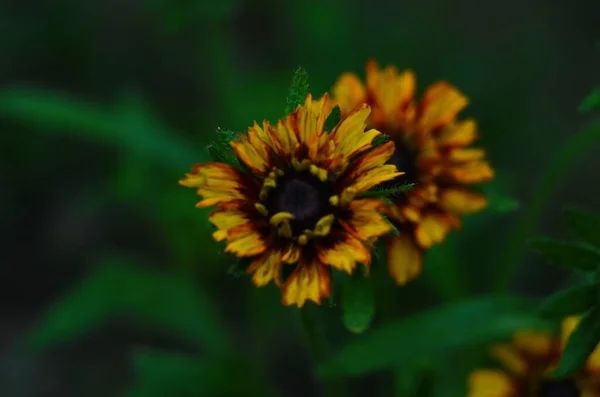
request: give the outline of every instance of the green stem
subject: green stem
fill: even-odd
[[[494,290],[501,292],[507,290],[510,286],[511,281],[526,247],[526,240],[534,233],[547,206],[552,193],[559,183],[563,181],[570,171],[574,162],[590,149],[595,141],[600,139],[600,122],[595,122],[585,128],[568,142],[555,157],[545,172],[535,185],[521,222],[513,234],[507,248],[501,256],[496,268],[497,276]]]
[[[313,311],[308,308],[304,308],[300,310],[303,327],[310,345],[313,356],[319,365],[329,358],[330,353],[328,344],[324,334],[320,328],[316,317]],[[326,390],[326,395],[332,397],[342,397],[347,395],[343,382],[332,380],[327,380],[325,384]]]

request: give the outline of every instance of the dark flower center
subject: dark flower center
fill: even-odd
[[[578,389],[574,381],[570,379],[564,380],[549,380],[541,382],[538,393],[538,397],[578,397],[580,394]]]
[[[418,176],[416,165],[416,157],[414,152],[409,149],[405,143],[400,140],[394,140],[395,146],[395,150],[393,156],[385,163],[396,165],[399,171],[406,173],[390,181],[385,182],[378,186],[379,189],[393,189],[409,183],[416,183]]]
[[[323,217],[332,213],[332,207],[329,202],[329,199],[333,194],[330,184],[321,182],[318,178],[306,172],[306,173],[286,174],[277,180],[277,186],[271,193],[267,202],[267,207],[270,214],[275,214],[281,212],[286,212],[294,215],[294,219],[291,223],[292,231],[294,235],[298,235],[307,229],[312,230],[317,222]]]

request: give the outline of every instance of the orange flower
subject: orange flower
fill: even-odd
[[[367,76],[366,87],[355,74],[348,73],[342,74],[333,89],[334,98],[345,116],[362,103],[367,103],[373,109],[367,123],[387,135],[396,144],[396,150],[388,163],[395,165],[406,173],[378,187],[388,189],[408,183],[416,183],[415,187],[407,193],[391,196],[392,203],[387,210],[387,215],[399,231],[398,235],[387,238],[386,245],[390,274],[398,284],[404,284],[420,274],[424,250],[443,241],[451,229],[458,229],[461,225],[460,216],[477,212],[488,206],[485,197],[468,189],[466,185],[488,181],[493,178],[494,172],[486,160],[484,150],[467,147],[477,139],[476,125],[473,120],[457,120],[457,115],[468,103],[467,98],[447,82],[439,82],[430,86],[419,101],[415,100],[416,81],[414,73],[409,70],[400,73],[392,65],[380,70],[375,61],[369,61],[366,68]]]
[[[600,397],[600,348],[596,348],[583,368],[570,378],[566,379],[554,379],[552,375],[557,365],[567,340],[578,321],[578,317],[569,317],[563,321],[561,338],[555,338],[550,334],[542,332],[523,331],[515,334],[511,344],[501,344],[493,346],[491,350],[492,355],[503,367],[499,369],[480,369],[472,372],[468,381],[468,397]]]
[[[325,122],[333,107],[328,95],[315,102],[309,94],[305,103],[274,126],[265,121],[260,125],[255,122],[246,135],[241,134],[230,144],[247,170],[238,169],[230,165],[216,162],[196,165],[179,183],[185,186],[195,188],[202,198],[197,207],[218,206],[208,219],[217,229],[213,235],[215,240],[228,242],[224,250],[241,258],[252,258],[247,270],[256,286],[263,286],[272,281],[283,289],[282,304],[302,307],[307,299],[318,304],[331,293],[331,268],[351,274],[359,262],[369,267],[372,247],[377,238],[391,231],[391,226],[380,212],[385,202],[374,198],[360,198],[359,196],[376,185],[402,175],[394,165],[385,164],[394,152],[394,144],[390,142],[373,149],[370,143],[381,133],[373,129],[365,132],[365,122],[370,112],[370,107],[364,104],[347,113],[329,132],[324,130]]]

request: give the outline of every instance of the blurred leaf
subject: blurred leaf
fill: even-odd
[[[164,20],[165,27],[169,33],[175,33],[195,21],[204,23],[213,21],[217,22],[231,18],[240,4],[240,0],[221,0],[217,2],[202,0],[154,0],[151,3],[157,12]]]
[[[302,67],[298,67],[294,73],[292,79],[287,98],[286,99],[287,104],[285,112],[287,114],[291,113],[296,110],[297,107],[304,104],[308,93],[308,89],[309,85],[308,80],[308,74]]]
[[[124,395],[128,397],[203,396],[267,396],[271,394],[262,384],[253,367],[238,359],[200,358],[186,355],[145,348],[136,350],[134,358],[135,383]]]
[[[198,161],[199,155],[190,143],[179,138],[176,133],[165,127],[138,95],[127,91],[117,100],[112,108],[105,108],[55,92],[20,89],[8,89],[0,92],[0,114],[30,127],[54,134],[80,137],[95,142],[114,145],[132,151],[139,155],[146,155],[178,171]]]
[[[371,146],[374,148],[378,147],[382,145],[390,140],[390,137],[386,134],[381,134],[373,139]]]
[[[340,108],[337,104],[332,110],[330,114],[327,118],[324,124],[324,131],[326,131],[331,132],[334,127],[340,122],[341,118],[341,110]]]
[[[588,112],[600,108],[600,87],[596,87],[587,95],[577,109],[581,112]]]
[[[600,249],[600,216],[591,212],[579,208],[571,207],[566,207],[565,212],[566,218],[570,228],[577,234],[577,236],[586,242]]]
[[[436,292],[444,299],[453,299],[463,297],[467,294],[470,289],[463,270],[464,262],[461,257],[465,254],[459,248],[455,241],[458,236],[449,236],[449,241],[444,244],[435,246],[427,251],[424,258],[423,275],[428,282],[434,287]]]
[[[598,295],[598,284],[584,284],[569,288],[559,292],[546,299],[540,307],[539,312],[542,316],[555,318],[560,320],[571,315],[580,314],[588,310],[597,303]]]
[[[349,331],[358,334],[365,332],[370,326],[375,313],[374,283],[371,278],[361,274],[353,277],[345,277],[341,295],[341,304],[344,324]]]
[[[600,307],[595,307],[582,316],[578,325],[571,335],[568,341],[554,375],[559,378],[567,377],[582,367],[591,353],[596,347],[600,339]]]
[[[443,305],[435,309],[387,324],[363,336],[355,342],[342,348],[333,358],[319,367],[318,372],[321,377],[329,378],[355,376],[374,372],[398,365],[408,366],[416,357],[441,356],[454,349],[492,341],[509,336],[517,330],[526,328],[539,329],[546,327],[546,323],[525,312],[531,305],[528,300],[504,296],[492,296],[490,297],[479,297]]]
[[[360,197],[374,197],[379,198],[384,197],[388,197],[396,195],[399,193],[407,192],[413,189],[415,185],[414,183],[407,183],[405,184],[394,188],[388,189],[382,189],[376,188],[370,191],[365,192],[360,195]]]
[[[503,196],[498,194],[491,193],[486,195],[488,202],[488,209],[495,212],[504,213],[513,212],[519,209],[520,203],[515,199],[507,196]]]
[[[540,253],[549,260],[559,265],[569,268],[576,268],[583,271],[592,272],[596,271],[600,262],[600,251],[586,244],[576,242],[558,241],[543,237],[530,239],[530,244]]]
[[[229,351],[229,341],[212,307],[210,299],[192,281],[167,272],[155,269],[139,267],[122,260],[104,261],[99,267],[98,267],[75,288],[54,304],[39,324],[28,337],[29,344],[40,348],[75,337],[95,327],[112,316],[133,315],[150,324],[172,332],[212,353],[221,354]]]

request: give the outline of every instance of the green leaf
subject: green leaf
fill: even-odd
[[[571,335],[569,339],[554,375],[559,378],[567,377],[582,367],[589,356],[597,346],[600,339],[600,307],[595,307],[583,315],[578,325]]]
[[[228,339],[212,306],[210,298],[190,280],[165,271],[135,266],[124,260],[111,260],[99,265],[83,282],[55,303],[27,339],[32,347],[40,348],[78,336],[92,329],[111,317],[126,315],[134,316],[147,323],[174,334],[210,352],[217,354],[228,352],[230,348]]]
[[[598,215],[582,209],[573,207],[567,207],[565,210],[565,215],[569,226],[577,236],[586,242],[600,249],[600,217]]]
[[[36,90],[14,89],[0,90],[0,115],[50,134],[79,137],[92,142],[113,145],[134,152],[139,155],[149,157],[179,172],[190,164],[198,161],[198,154],[190,143],[178,137],[177,133],[164,126],[158,119],[156,115],[138,94],[126,91],[117,99],[112,107],[104,107],[55,92]]]
[[[519,209],[520,203],[516,199],[506,196],[498,195],[500,194],[491,193],[486,195],[488,202],[488,209],[495,212],[502,213],[506,213],[513,212]]]
[[[374,286],[371,278],[361,274],[353,277],[345,277],[341,295],[341,304],[343,316],[343,322],[346,328],[350,331],[357,334],[365,332],[370,326],[375,313],[375,309]]]
[[[598,284],[586,284],[580,285],[566,289],[555,294],[546,299],[539,308],[540,315],[551,318],[555,318],[560,320],[571,315],[580,314],[588,310],[597,303],[598,295]]]
[[[368,191],[360,195],[360,197],[376,197],[374,198],[388,197],[396,195],[399,193],[407,192],[413,189],[416,183],[407,183],[405,184],[394,188],[388,189],[381,189],[375,188],[374,190]]]
[[[600,252],[593,247],[583,243],[562,241],[553,240],[548,238],[541,237],[530,240],[530,244],[539,252],[549,260],[559,265],[569,268],[576,268],[588,272],[592,272],[596,271],[600,262]]]
[[[596,87],[587,95],[577,109],[581,112],[588,112],[600,108],[600,87]]]
[[[372,148],[374,148],[378,147],[382,145],[390,140],[390,137],[386,134],[382,134],[374,138],[371,144]]]
[[[332,378],[363,375],[399,365],[405,365],[412,362],[418,357],[437,356],[442,357],[451,350],[481,343],[488,343],[501,338],[508,337],[520,329],[544,329],[549,325],[527,312],[531,307],[530,301],[513,297],[501,296],[490,297],[478,297],[449,304],[387,324],[363,336],[354,343],[344,347],[329,360],[318,367],[318,374],[325,378]]]
[[[286,99],[287,105],[285,110],[286,114],[292,113],[300,105],[304,104],[307,96],[309,92],[308,91],[309,84],[308,81],[308,74],[302,67],[298,67],[294,73],[292,79],[287,98]]]
[[[327,118],[324,124],[324,130],[330,132],[331,132],[334,127],[340,122],[341,118],[341,111],[340,107],[336,105],[332,110],[330,114]]]
[[[135,350],[134,357],[135,383],[125,394],[126,397],[202,396],[263,396],[271,394],[263,385],[255,370],[247,363],[239,359],[200,358],[189,355],[166,352],[155,349],[144,348]]]

